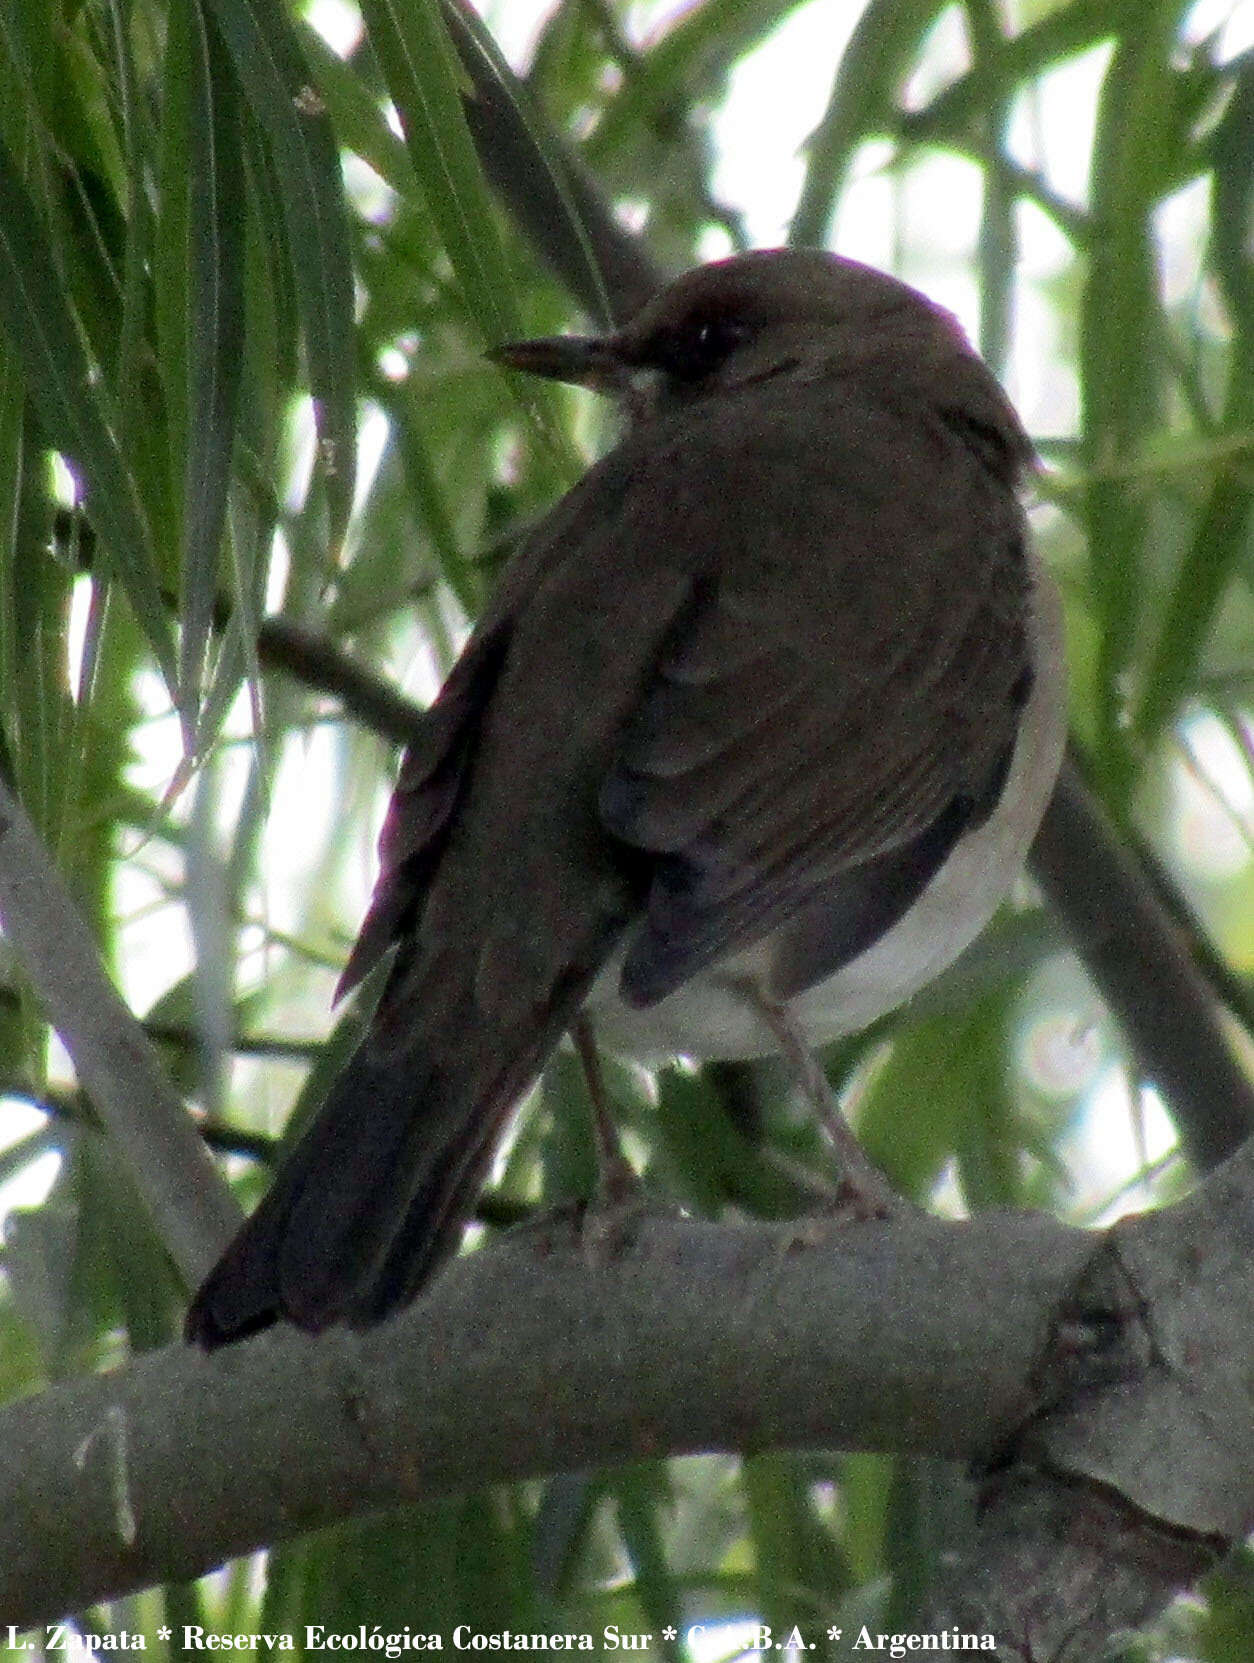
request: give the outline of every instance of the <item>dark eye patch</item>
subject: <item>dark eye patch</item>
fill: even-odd
[[[664,331],[660,331],[649,344],[648,359],[675,380],[688,383],[698,382],[716,370],[745,338],[748,332],[744,323],[724,315],[698,314]]]

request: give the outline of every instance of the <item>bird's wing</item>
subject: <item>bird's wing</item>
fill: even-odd
[[[777,992],[790,996],[849,961],[910,906],[962,832],[988,813],[1001,787],[1030,678],[1027,636],[1028,586],[1021,511],[1009,485],[942,414],[854,402],[838,395],[797,407],[755,399],[733,439],[711,434],[687,459],[702,488],[674,491],[671,532],[681,546],[703,541],[721,552],[694,582],[694,594],[628,724],[600,797],[603,822],[620,840],[655,857],[644,918],[623,961],[622,992],[632,1004],[653,1004],[695,974],[788,924],[776,962]]]
[[[340,994],[350,989],[394,947],[399,946],[373,1035],[381,1045],[412,1038],[413,986],[430,975],[428,966],[455,949],[462,979],[473,982],[482,1022],[510,1024],[516,1005],[542,1007],[549,991],[568,979],[574,961],[609,950],[608,931],[623,924],[638,882],[615,864],[622,851],[597,823],[596,797],[615,743],[690,592],[688,574],[652,556],[624,583],[639,515],[641,481],[628,445],[613,452],[584,477],[519,546],[477,628],[407,747],[380,837],[380,871],[367,915],[340,981]]]
[[[354,988],[413,923],[439,857],[461,795],[483,717],[493,693],[509,642],[508,618],[492,614],[477,631],[448,676],[437,699],[425,713],[404,755],[379,842],[380,872],[371,903],[336,990],[337,999]]]

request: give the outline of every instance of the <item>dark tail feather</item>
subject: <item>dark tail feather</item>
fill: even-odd
[[[283,1318],[313,1332],[340,1321],[364,1327],[406,1304],[457,1245],[509,1112],[536,1075],[562,1029],[556,1022],[501,1068],[480,1068],[477,1080],[455,1065],[446,1073],[410,1053],[379,1054],[369,1036],[332,1087],[329,1097],[279,1172],[273,1185],[200,1288],[186,1318],[186,1338],[208,1349],[246,1337]]]

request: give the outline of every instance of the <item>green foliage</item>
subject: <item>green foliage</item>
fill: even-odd
[[[360,0],[366,30],[339,52],[286,0],[0,0],[0,758],[97,930],[103,953],[165,1047],[171,1069],[253,1191],[255,1135],[277,1134],[329,1023],[330,991],[356,924],[391,750],[299,682],[258,630],[268,610],[323,633],[425,700],[516,534],[590,449],[587,406],[514,389],[480,354],[502,336],[564,328],[577,315],[484,179],[465,69],[434,0]],[[1076,420],[1043,433],[1041,542],[1066,589],[1074,727],[1112,812],[1158,847],[1207,929],[1252,912],[1249,858],[1221,878],[1180,870],[1170,794],[1186,787],[1182,717],[1211,711],[1244,749],[1217,793],[1247,785],[1254,626],[1250,595],[1254,428],[1254,60],[1188,34],[1186,0],[1043,0],[1007,27],[992,0],[869,0],[831,77],[829,99],[808,146],[792,240],[824,243],[862,168],[893,183],[902,218],[938,157],[979,169],[982,219],[964,261],[980,287],[983,347],[998,368],[1015,358],[1020,249],[1029,215],[1047,222],[1062,254],[1039,293],[1057,328],[1057,371],[1078,387]],[[245,1572],[98,1615],[92,1626],[206,1620],[237,1629],[355,1626],[641,1627],[758,1613],[775,1623],[888,1619],[943,1540],[954,1476],[885,1458],[758,1455],[580,1476],[365,1522],[275,1552],[262,1594]],[[1119,1044],[1041,921],[1025,910],[936,997],[829,1059],[879,1160],[909,1192],[967,1206],[1020,1202],[1098,1212],[1105,1193],[1066,1193],[1067,1149],[1096,1074],[1048,1080],[1041,1053],[1083,1054],[1090,1023],[1107,1073]],[[546,15],[519,110],[535,173],[553,183],[563,144],[640,220],[655,256],[674,267],[743,240],[743,204],[718,199],[714,117],[739,66],[800,8],[794,0],[698,0],[642,35],[625,4],[563,0]],[[167,1262],[81,1099],[59,1088],[38,1006],[9,966],[0,1016],[0,1135],[19,1095],[47,1105],[49,1124],[0,1155],[0,1179],[58,1146],[65,1160],[48,1199],[11,1220],[0,1306],[0,1397],[174,1337],[179,1299]],[[766,1066],[607,1077],[648,1182],[697,1211],[799,1212],[831,1176],[824,1148]],[[590,1166],[577,1085],[561,1057],[530,1104],[484,1217],[507,1218],[585,1186]],[[1022,140],[1052,79],[1087,52],[1104,57],[1094,108],[1088,188],[1072,198]],[[1207,1614],[1173,1618],[1175,1655],[1233,1659],[1254,1649],[1248,1564],[1214,1584]],[[1185,233],[1169,229],[1170,208],[1192,187],[1205,198]],[[1238,973],[1254,967],[1247,929],[1221,937]],[[954,13],[970,49],[964,65],[937,44]],[[310,1074],[302,1110],[326,1084],[334,1050]],[[942,79],[924,98],[909,89],[921,62]]]

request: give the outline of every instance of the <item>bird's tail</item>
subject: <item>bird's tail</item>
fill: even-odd
[[[471,1034],[463,1033],[461,1046],[444,1047],[454,1060],[442,1066],[427,1055],[381,1047],[376,1034],[368,1033],[266,1194],[202,1285],[186,1317],[186,1338],[209,1349],[247,1336],[283,1318],[313,1332],[337,1322],[365,1327],[406,1304],[456,1246],[511,1110],[541,1068],[569,1018],[565,1009],[518,1047],[503,1046],[497,1059],[485,1057]]]

